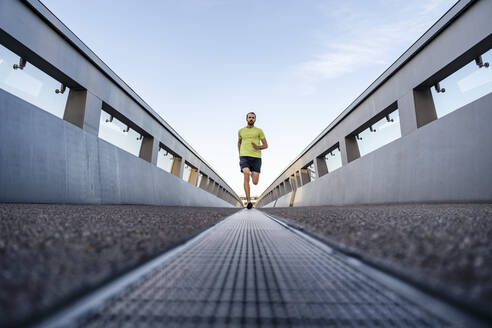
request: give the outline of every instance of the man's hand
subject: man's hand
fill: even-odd
[[[251,142],[251,143],[253,147],[253,148],[259,150],[257,149],[261,149],[262,148],[253,142]]]

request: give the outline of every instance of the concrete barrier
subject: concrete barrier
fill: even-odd
[[[489,94],[438,120],[430,123],[408,135],[382,147],[324,176],[297,189],[294,206],[313,206],[325,204],[336,205],[414,202],[490,202],[492,198],[492,130],[490,124],[492,120],[492,94]],[[279,198],[276,202],[275,207],[289,207],[290,193]],[[272,207],[274,202],[270,202],[267,206]]]
[[[0,137],[2,141],[0,149],[0,202],[53,203],[122,204],[139,204],[162,205],[229,207],[233,205],[171,174],[140,158],[136,157],[101,139],[24,101],[0,89]]]

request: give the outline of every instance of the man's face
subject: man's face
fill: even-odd
[[[256,120],[256,116],[253,114],[248,114],[247,121],[247,122],[249,126],[253,126]]]

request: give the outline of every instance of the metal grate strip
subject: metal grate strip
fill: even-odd
[[[232,216],[219,226],[166,263],[158,267],[108,300],[104,304],[79,318],[73,325],[80,327],[155,327],[164,325],[184,327],[261,326],[287,326],[294,327],[319,326],[359,327],[363,326],[398,327],[443,327],[451,324],[425,310],[348,263],[344,256],[327,248],[322,248],[270,219],[260,212],[243,210]]]

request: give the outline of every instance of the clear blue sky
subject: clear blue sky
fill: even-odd
[[[245,125],[245,114],[251,110],[257,113],[257,126],[263,129],[270,146],[263,154],[263,166],[259,185],[252,188],[252,195],[259,195],[304,148],[340,113],[438,19],[455,3],[451,0],[299,1],[171,0],[167,1],[41,0],[60,19],[179,133],[240,195],[244,194],[238,163],[237,130]]]

